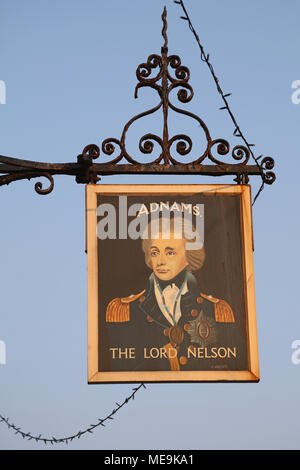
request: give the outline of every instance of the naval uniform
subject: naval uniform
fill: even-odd
[[[237,329],[233,312],[229,304],[224,300],[215,298],[202,293],[193,274],[189,273],[185,269],[174,278],[168,281],[161,281],[153,272],[149,279],[148,288],[139,293],[125,298],[114,298],[108,305],[106,312],[106,321],[108,348],[115,348],[107,351],[105,370],[114,371],[221,370],[247,370],[247,352],[241,338],[241,334]]]

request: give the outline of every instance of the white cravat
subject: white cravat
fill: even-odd
[[[161,311],[170,324],[174,325],[173,320],[169,313],[170,311],[172,314],[175,305],[177,294],[178,296],[179,289],[175,284],[169,285],[162,291],[165,302],[169,310],[169,312],[167,310],[165,307],[162,296],[158,287],[157,281],[154,284],[154,289],[157,302]],[[177,301],[175,313],[175,325],[181,317],[180,302],[182,294],[183,296],[188,290],[186,280],[181,293]]]

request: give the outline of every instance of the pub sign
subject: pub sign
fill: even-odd
[[[255,306],[251,196],[251,187],[246,185],[127,185],[91,184],[86,186],[86,244],[88,263],[88,383],[145,382],[259,382],[259,372]]]

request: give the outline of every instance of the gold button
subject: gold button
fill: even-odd
[[[139,299],[140,302],[143,302],[145,300],[145,296],[141,296]]]
[[[154,320],[148,315],[147,317],[147,321],[150,323]]]
[[[180,364],[182,365],[186,365],[188,361],[186,357],[185,356],[181,356],[179,360]]]
[[[197,303],[201,304],[203,302],[203,298],[202,297],[198,297],[197,299]]]
[[[190,324],[188,323],[184,325],[184,330],[187,331],[190,329]]]
[[[194,317],[196,317],[198,315],[198,311],[195,309],[194,308],[191,312],[191,316]]]
[[[165,336],[169,336],[170,329],[169,328],[165,328],[163,332]]]

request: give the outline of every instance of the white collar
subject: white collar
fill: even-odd
[[[168,308],[172,314],[174,308],[177,295],[178,295],[179,289],[174,283],[171,284],[166,287],[163,291],[163,295]],[[158,287],[157,281],[155,279],[154,286],[154,290],[156,299],[159,307],[161,311],[170,324],[174,325],[173,319],[165,307],[163,300],[162,295]],[[177,324],[182,315],[181,316],[180,304],[181,296],[188,292],[187,280],[186,279],[181,293],[177,301],[175,315],[175,324]]]

